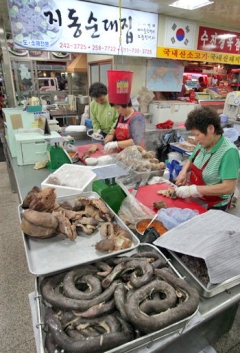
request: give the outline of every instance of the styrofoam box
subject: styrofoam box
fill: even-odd
[[[54,187],[57,197],[63,196],[67,196],[79,194],[79,192],[92,191],[92,182],[98,179],[98,176],[93,172],[91,167],[78,165],[68,164],[63,164],[62,166],[48,176],[48,178],[44,180],[41,184],[42,189],[49,187]],[[50,177],[57,177],[61,184],[61,185],[50,184],[48,180]]]

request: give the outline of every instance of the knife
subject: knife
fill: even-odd
[[[136,196],[138,189],[141,183],[141,181],[138,181],[135,186],[131,193],[134,197]]]

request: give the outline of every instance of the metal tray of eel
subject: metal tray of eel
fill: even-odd
[[[100,343],[99,347],[91,347],[90,349],[80,348],[78,352],[91,353],[138,353],[147,350],[150,352],[154,352],[164,345],[165,340],[169,341],[178,337],[182,334],[185,328],[189,327],[190,323],[190,320],[194,319],[198,312],[198,302],[192,313],[185,317],[158,330],[143,333],[135,327],[134,335],[129,339],[125,338],[124,342],[117,345],[113,348],[103,348],[101,345],[108,344],[111,338],[104,339],[104,335],[101,334]],[[52,304],[46,301],[46,297],[44,295],[44,282],[53,276],[41,276],[36,278],[35,283],[35,299],[36,307],[32,308],[38,321],[34,328],[37,350],[38,353],[46,353],[45,344],[48,339],[47,337],[50,330],[50,337],[52,333],[47,323],[46,314],[49,309],[51,310]],[[115,256],[108,260],[114,260],[120,257],[129,257],[134,259],[142,257],[143,253],[155,253],[158,262],[160,260],[163,264],[165,271],[172,273],[176,279],[185,282],[171,263],[160,250],[151,244],[142,243],[130,252],[117,256]],[[48,353],[57,353],[65,351],[69,353],[75,351],[76,353],[76,348],[72,351],[67,349],[63,350],[54,346],[51,351],[48,347],[47,350]],[[197,291],[193,289],[195,295],[195,299],[199,299]],[[92,341],[90,339],[85,339],[84,343]],[[114,315],[118,311],[115,307]],[[90,265],[95,265],[98,263],[91,263]],[[180,287],[175,287],[177,293],[178,289]],[[130,312],[134,309],[130,306]],[[55,309],[59,314],[59,309]],[[80,268],[85,267],[82,264]],[[79,267],[75,267],[74,269],[79,269]],[[92,340],[96,339],[94,336]],[[64,280],[62,285],[64,286]]]
[[[138,246],[140,242],[138,238],[114,212],[108,207],[114,215],[112,222],[115,222],[130,233],[132,237],[132,243],[131,247],[123,250],[119,250],[112,252],[100,252],[95,249],[95,244],[104,238],[100,233],[99,228],[91,235],[87,235],[83,233],[73,241],[60,235],[49,238],[43,239],[31,237],[22,232],[24,245],[29,271],[36,276],[45,275],[58,272],[64,269],[98,260],[103,260],[115,254],[121,254],[131,250]],[[101,198],[96,192],[84,192],[77,195],[66,196],[57,198],[57,201],[67,201],[76,199],[79,196],[83,196],[89,198]],[[24,210],[21,205],[19,205],[18,210],[20,223]]]
[[[181,255],[173,251],[169,250],[162,249],[164,253],[171,261],[175,269],[177,269],[180,273],[192,287],[196,288],[201,296],[208,298],[212,297],[229,289],[240,284],[240,275],[235,276],[219,284],[215,285],[201,281],[201,277],[194,274],[191,270],[181,259]],[[195,267],[196,269],[196,264]]]

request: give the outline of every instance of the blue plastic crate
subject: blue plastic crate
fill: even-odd
[[[85,119],[85,125],[88,129],[92,129],[93,128],[92,121],[91,119]]]

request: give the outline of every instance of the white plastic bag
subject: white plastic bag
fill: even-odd
[[[163,208],[158,211],[158,215],[157,219],[161,221],[163,223],[164,227],[168,229],[169,230],[190,219],[198,215],[200,215],[199,214],[198,210],[194,210],[187,208],[183,209],[175,207],[164,209]]]
[[[119,210],[118,215],[122,220],[128,224],[136,224],[137,220],[148,217],[152,218],[155,214],[155,212],[150,209],[137,200],[133,195],[129,194],[123,201]]]

